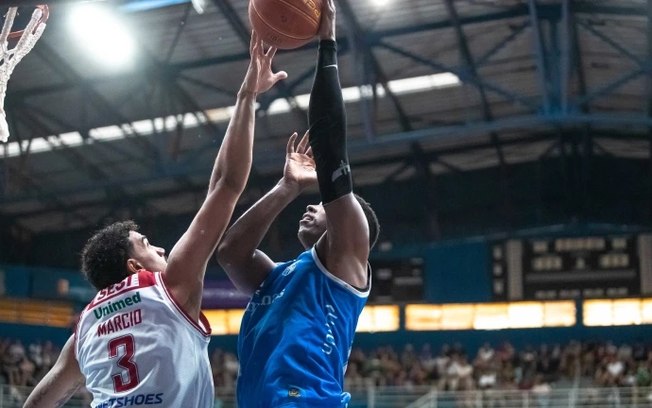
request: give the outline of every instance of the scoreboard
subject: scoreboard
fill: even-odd
[[[376,260],[370,260],[372,271],[372,288],[369,297],[369,302],[374,303],[417,302],[422,302],[424,299],[424,259],[420,257],[411,257],[411,258]]]
[[[532,300],[627,297],[652,294],[652,234],[631,234],[595,236],[580,236],[544,237],[509,239],[493,243],[491,247],[491,272],[493,299],[498,300]]]

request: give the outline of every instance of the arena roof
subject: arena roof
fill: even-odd
[[[356,184],[364,185],[523,163],[560,155],[604,155],[636,159],[649,159],[652,122],[652,3],[644,1],[604,0],[391,0],[381,9],[368,0],[337,0],[341,80],[347,100],[350,152]],[[67,28],[72,3],[54,0],[46,32],[31,53],[18,65],[9,85],[5,106],[12,133],[9,143],[0,146],[0,215],[4,225],[34,233],[96,226],[107,218],[143,210],[155,214],[177,214],[195,211],[201,198],[248,60],[249,33],[246,0],[210,0],[205,14],[197,14],[187,1],[172,1],[133,12],[134,2],[111,2],[136,35],[139,50],[137,66],[119,73],[91,63],[79,49]],[[306,129],[306,109],[316,51],[313,43],[295,51],[278,51],[274,66],[287,71],[290,78],[260,99],[251,187],[279,176],[288,134]]]

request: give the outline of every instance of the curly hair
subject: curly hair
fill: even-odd
[[[380,233],[380,224],[376,214],[369,203],[359,195],[354,193],[354,196],[361,206],[367,220],[369,229],[369,249],[373,248],[377,241]]]
[[[128,271],[126,266],[132,246],[129,240],[129,235],[130,231],[138,231],[139,227],[135,222],[129,220],[114,223],[96,232],[87,242],[82,252],[82,271],[86,278],[96,289],[100,290],[107,287],[112,284],[118,283],[128,275]]]

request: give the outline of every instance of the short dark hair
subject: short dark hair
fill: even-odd
[[[364,213],[366,217],[369,229],[369,249],[373,248],[377,241],[379,236],[380,230],[380,224],[376,214],[369,203],[359,195],[354,193],[354,196],[361,206]]]
[[[128,220],[113,223],[96,232],[87,242],[82,252],[82,271],[86,278],[93,286],[99,290],[107,287],[112,284],[118,283],[128,275],[127,262],[132,246],[129,237],[130,231],[138,231],[139,227],[135,222]]]

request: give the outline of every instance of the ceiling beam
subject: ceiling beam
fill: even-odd
[[[346,26],[352,34],[352,37],[359,43],[354,48],[363,53],[364,59],[375,74],[377,79],[375,82],[380,83],[395,109],[403,131],[409,131],[413,129],[410,119],[401,104],[398,98],[388,86],[389,79],[382,67],[373,53],[370,47],[364,46],[364,39],[366,35],[363,29],[358,21],[348,0],[337,0],[340,9],[344,17]]]
[[[466,139],[473,138],[494,131],[507,131],[527,129],[532,131],[561,128],[576,129],[580,126],[587,124],[594,126],[616,129],[628,126],[633,126],[645,129],[652,125],[652,118],[645,115],[632,116],[596,114],[577,114],[564,115],[533,115],[496,119],[489,122],[481,121],[451,126],[445,126],[397,133],[376,138],[372,143],[365,140],[351,140],[349,144],[349,153],[354,163],[356,156],[379,154],[387,155],[390,149],[402,149],[411,142],[420,141],[431,143],[441,140],[450,140],[455,139],[457,144],[464,145]],[[39,191],[49,196],[66,196],[85,193],[116,184],[142,185],[171,177],[182,175],[188,176],[205,174],[207,169],[190,162],[188,166],[171,166],[159,174],[134,177],[113,178],[102,182],[85,185],[59,187],[50,191]],[[254,164],[258,170],[264,173],[274,171],[283,160],[284,153],[262,141],[257,143]],[[36,198],[37,194],[28,193],[6,196],[0,201],[0,205],[15,203]],[[621,137],[625,141],[626,134]]]
[[[536,0],[528,0],[528,4],[530,15],[530,25],[532,29],[534,49],[534,53],[537,67],[537,76],[539,79],[540,90],[543,101],[543,108],[545,113],[551,112],[550,89],[550,77],[549,73],[546,48],[542,37],[537,7]]]
[[[131,125],[129,120],[121,113],[118,108],[111,104],[108,100],[92,87],[91,81],[87,80],[75,71],[72,65],[71,65],[50,47],[46,42],[42,42],[36,49],[37,54],[47,62],[50,67],[60,74],[63,80],[71,85],[80,83],[90,100],[93,103],[114,122],[129,129],[129,132],[125,132],[125,136],[132,132],[135,135],[139,135],[135,128]],[[145,154],[145,158],[154,157],[157,153],[147,138],[137,137],[134,142],[141,147]],[[50,136],[48,135],[39,135],[42,136]]]
[[[538,106],[533,102],[530,97],[513,92],[491,83],[486,80],[472,75],[466,70],[456,67],[447,65],[439,62],[424,58],[391,44],[383,42],[377,45],[404,57],[411,59],[424,65],[430,67],[440,73],[449,72],[457,76],[461,82],[473,85],[477,88],[481,88],[501,96],[505,99],[516,103],[529,109],[534,112],[538,111]]]
[[[243,22],[232,4],[230,0],[213,0],[213,4],[220,10],[227,20],[244,46],[247,51],[249,48],[251,36],[251,31]],[[287,100],[292,110],[299,120],[305,124],[307,121],[307,114],[296,102],[295,97],[284,81],[280,81],[275,86],[278,93]],[[272,71],[277,72],[276,66],[272,62]],[[269,106],[269,101],[263,105]],[[251,57],[247,54],[247,60]]]

